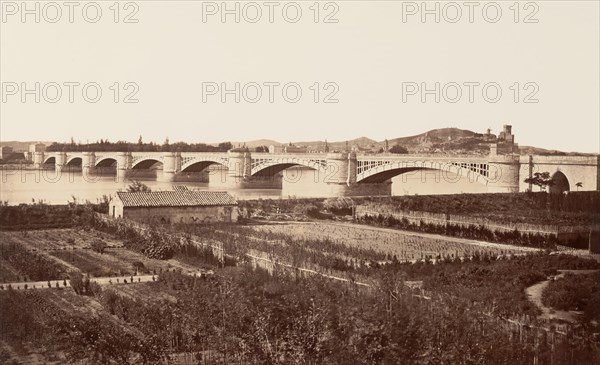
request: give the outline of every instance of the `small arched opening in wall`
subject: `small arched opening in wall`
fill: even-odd
[[[552,175],[552,179],[553,183],[549,188],[549,193],[554,193],[561,194],[566,191],[570,191],[570,186],[569,182],[567,178],[561,171],[557,171]]]

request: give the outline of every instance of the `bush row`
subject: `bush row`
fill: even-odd
[[[544,235],[537,233],[523,233],[516,230],[507,232],[496,230],[493,231],[483,226],[472,225],[466,226],[458,225],[447,223],[442,225],[440,224],[426,223],[421,220],[418,224],[411,222],[405,218],[399,219],[390,215],[386,216],[382,215],[366,215],[357,218],[357,221],[364,224],[390,228],[430,233],[441,234],[458,237],[510,244],[524,246],[549,249],[556,249],[556,246],[559,242],[556,236],[552,234]]]

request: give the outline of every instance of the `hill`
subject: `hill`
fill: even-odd
[[[569,152],[565,152],[557,150],[550,150],[542,148],[530,146],[519,146],[519,152],[522,154],[526,154],[547,155],[551,155],[574,156],[586,156],[595,155],[589,153]]]
[[[309,141],[297,141],[291,143],[296,146],[306,147],[309,152],[322,152],[326,150],[326,146],[329,151],[342,151],[350,149],[365,153],[376,153],[383,152],[386,147],[390,148],[397,144],[402,146],[412,153],[468,154],[488,154],[490,144],[498,143],[500,153],[505,153],[510,150],[510,146],[500,139],[495,134],[479,133],[473,131],[456,128],[442,128],[431,130],[417,135],[394,138],[382,141],[377,141],[364,136],[349,141],[327,141],[323,140]],[[587,154],[544,149],[532,146],[519,146],[519,153],[524,154],[555,155],[591,155]],[[281,142],[269,139],[259,139],[257,140],[231,142],[234,147],[245,146],[251,149],[261,146],[277,146],[286,145],[291,142]],[[3,146],[12,146],[14,151],[19,152],[28,150],[29,145],[35,142],[6,141],[0,143]],[[48,145],[52,142],[41,142]]]
[[[410,143],[428,138],[435,139],[444,140],[460,138],[465,138],[474,137],[477,133],[468,130],[464,130],[456,128],[444,128],[440,129],[434,129],[424,133],[418,135],[398,138],[390,140],[391,143]]]
[[[491,134],[489,135],[480,134],[472,131],[455,128],[444,128],[433,130],[416,135],[391,139],[387,141],[387,147],[390,148],[397,144],[407,148],[410,153],[476,153],[485,154],[489,153],[489,144],[497,140],[496,136]],[[386,147],[386,141],[378,141],[365,137],[362,137],[347,141],[328,141],[327,144],[330,151],[339,151],[346,150],[347,146],[360,152],[375,153],[383,151]],[[323,151],[325,146],[325,141],[311,141],[309,142],[295,142],[294,145],[301,146],[305,146],[310,150]]]
[[[396,144],[398,144],[408,149],[412,153],[478,153],[485,154],[489,153],[489,144],[497,140],[496,135],[485,135],[468,130],[464,130],[456,128],[444,128],[440,129],[436,129],[417,135],[393,139],[388,142],[390,147]]]
[[[1,146],[5,146],[12,147],[13,151],[16,152],[24,152],[29,150],[29,146],[32,144],[40,142],[40,141],[1,141],[0,144]],[[52,144],[52,142],[46,141],[41,141],[41,144],[42,143],[48,146],[48,145]]]

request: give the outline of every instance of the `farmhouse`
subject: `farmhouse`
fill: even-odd
[[[116,218],[126,218],[147,223],[196,223],[219,222],[236,222],[238,214],[237,203],[235,198],[226,192],[177,190],[178,191],[136,192],[117,192],[117,196],[112,199],[109,205],[109,216]]]

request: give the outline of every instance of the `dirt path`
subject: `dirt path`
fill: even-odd
[[[554,278],[543,281],[526,288],[525,291],[530,301],[534,303],[537,307],[541,309],[542,313],[539,318],[551,320],[553,319],[571,322],[577,322],[579,316],[582,312],[574,311],[564,311],[558,310],[545,306],[542,302],[542,293],[552,280],[555,280],[564,277],[565,273],[582,274],[587,274],[596,272],[600,270],[559,270],[560,274],[556,275]]]

